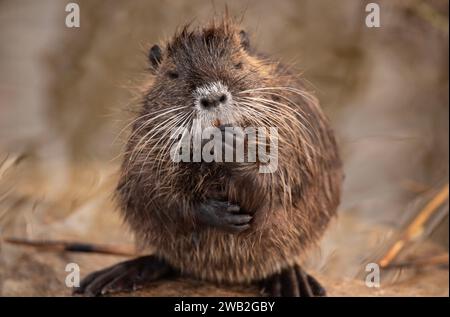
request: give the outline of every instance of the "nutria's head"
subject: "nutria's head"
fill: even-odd
[[[153,111],[160,108],[183,108],[177,113],[180,117],[186,112],[186,122],[190,122],[194,119],[199,119],[205,127],[214,122],[222,124],[243,125],[243,119],[252,113],[252,109],[241,105],[245,97],[249,97],[252,89],[261,88],[270,84],[270,79],[267,75],[275,65],[256,57],[252,53],[247,33],[234,23],[225,20],[219,23],[212,24],[205,28],[192,29],[185,27],[163,46],[154,45],[149,52],[151,71],[155,74],[154,82],[148,93],[146,106],[148,111]]]

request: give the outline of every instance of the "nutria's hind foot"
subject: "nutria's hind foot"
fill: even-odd
[[[152,255],[140,257],[132,260],[122,262],[107,268],[91,273],[82,280],[79,288],[74,291],[74,295],[98,296],[115,293],[133,291],[144,287],[149,283],[159,279],[173,275],[175,271],[165,262]]]
[[[276,297],[307,297],[326,296],[326,291],[316,279],[304,271],[299,265],[296,265],[285,269],[280,273],[275,274],[262,281],[262,285],[265,293],[269,296]]]

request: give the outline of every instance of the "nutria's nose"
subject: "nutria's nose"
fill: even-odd
[[[226,103],[228,98],[226,94],[219,94],[217,95],[213,94],[215,95],[211,95],[204,97],[203,96],[200,100],[201,105],[205,108],[213,108],[219,106],[220,104],[224,104]]]
[[[199,111],[211,111],[218,108],[223,108],[224,111],[226,107],[232,103],[232,96],[228,89],[228,87],[218,81],[210,83],[197,87],[193,93],[194,101],[195,105]]]

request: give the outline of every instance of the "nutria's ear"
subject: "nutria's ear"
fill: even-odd
[[[242,47],[246,50],[248,50],[250,46],[250,42],[248,34],[243,30],[242,29],[239,33],[241,43]]]
[[[157,45],[153,45],[155,46],[152,46],[149,52],[148,57],[151,65],[151,69],[156,70],[161,62],[162,58],[162,52],[161,48]]]

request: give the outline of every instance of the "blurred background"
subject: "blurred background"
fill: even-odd
[[[201,24],[228,7],[233,16],[241,18],[254,46],[280,60],[293,65],[311,83],[337,134],[346,174],[340,215],[331,226],[319,249],[312,252],[310,267],[328,281],[333,295],[448,295],[448,190],[449,136],[448,25],[449,3],[445,0],[421,0],[375,1],[381,8],[381,28],[367,28],[365,6],[370,1],[348,0],[218,1],[78,0],[81,16],[81,28],[66,28],[65,23],[67,1],[0,0],[0,239],[0,295],[67,295],[71,292],[64,285],[66,263],[80,263],[82,276],[93,270],[118,261],[124,257],[56,252],[9,244],[10,237],[38,240],[68,240],[117,245],[132,245],[132,237],[117,215],[111,196],[116,181],[121,149],[129,132],[125,128],[139,102],[139,87],[148,76],[146,53],[150,46],[171,36],[177,28],[185,23]],[[382,288],[371,289],[364,286],[365,264],[384,260],[388,268],[382,271]],[[405,246],[390,260],[391,247],[397,243]],[[160,289],[160,294],[172,294],[166,289]]]

